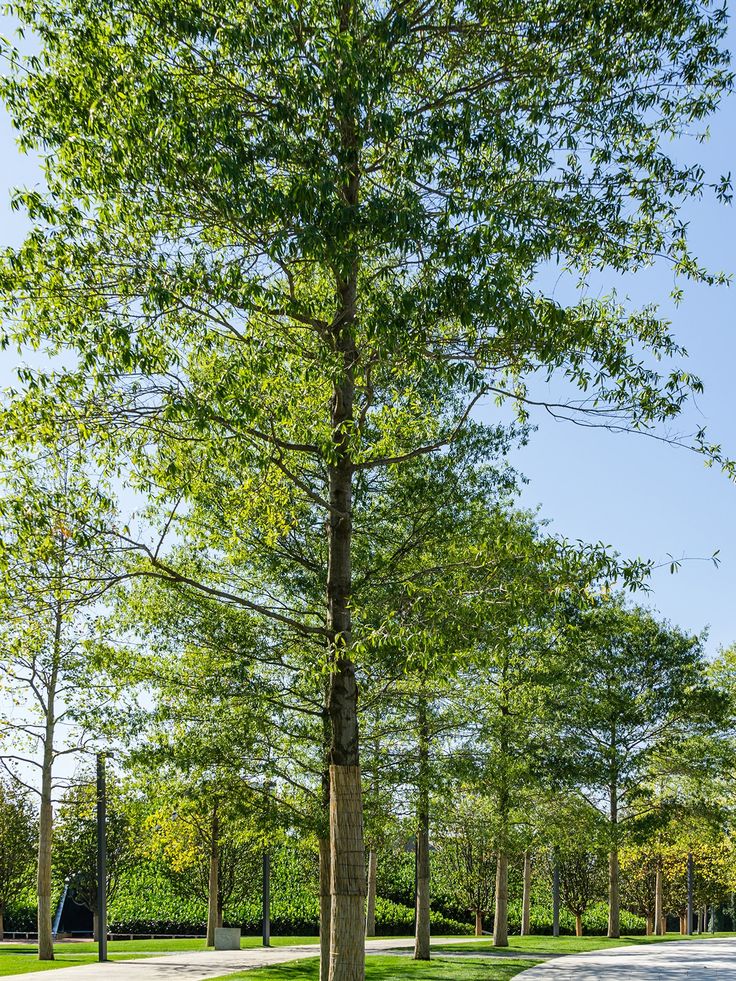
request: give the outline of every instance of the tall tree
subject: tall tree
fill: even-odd
[[[89,745],[90,737],[77,715],[92,691],[96,702],[101,703],[110,693],[100,687],[86,645],[93,637],[91,608],[104,591],[109,563],[114,559],[89,532],[90,521],[100,526],[111,517],[111,503],[84,473],[79,455],[52,454],[46,459],[34,460],[26,455],[13,458],[16,470],[3,481],[0,503],[0,663],[4,669],[2,683],[9,696],[0,707],[0,728],[3,738],[0,761],[14,778],[40,795],[37,878],[39,959],[53,960],[51,893],[54,794],[65,781],[54,770],[59,759],[77,754]],[[22,711],[12,711],[13,704],[22,706]]]
[[[620,904],[619,851],[631,828],[657,811],[663,801],[650,788],[688,765],[682,749],[696,732],[709,730],[722,714],[722,703],[708,685],[702,643],[698,636],[689,636],[642,609],[629,609],[613,600],[586,614],[571,642],[574,683],[568,729],[580,767],[580,779],[590,802],[600,810],[607,822],[609,862],[609,937],[618,937]]]
[[[203,472],[196,451],[207,432],[244,465],[241,495],[278,537],[316,505],[327,538],[324,608],[279,609],[246,584],[228,597],[322,640],[329,673],[331,964],[332,981],[360,981],[363,975],[363,853],[355,660],[360,634],[353,635],[354,493],[362,479],[451,442],[483,394],[531,402],[525,383],[536,371],[559,373],[587,395],[559,410],[618,426],[644,428],[676,415],[696,381],[678,366],[661,374],[645,360],[679,353],[667,326],[652,310],[626,312],[614,298],[561,304],[540,290],[536,272],[552,259],[584,277],[594,268],[632,271],[661,257],[680,273],[707,280],[686,246],[677,203],[704,188],[700,167],[678,166],[668,152],[672,141],[714,110],[727,81],[724,11],[692,0],[644,7],[630,0],[593,11],[576,0],[527,0],[509,5],[307,3],[218,1],[212,5],[20,0],[13,9],[43,45],[2,89],[25,146],[42,152],[49,194],[21,193],[36,229],[0,273],[8,340],[77,352],[77,363],[46,387],[35,384],[15,403],[12,426],[52,428],[62,406],[98,439],[120,440],[132,457],[134,482],[156,487],[171,503],[185,496]],[[172,576],[149,550],[156,576]],[[206,589],[224,593],[212,569]]]
[[[6,780],[0,780],[0,941],[4,940],[4,918],[8,909],[32,879],[32,870],[37,828],[35,815],[28,792]]]
[[[73,899],[92,913],[94,938],[99,940],[97,848],[97,793],[93,775],[79,773],[77,782],[64,794],[56,815],[55,872],[68,882]],[[136,857],[136,844],[130,815],[123,795],[108,774],[108,806],[106,824],[107,864],[106,891],[110,901],[114,898],[122,875],[132,866]]]

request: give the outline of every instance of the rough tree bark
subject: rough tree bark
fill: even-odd
[[[520,932],[523,937],[530,934],[531,879],[531,853],[528,849],[524,851],[523,862],[523,886],[522,905],[521,928]]]
[[[374,848],[370,848],[368,858],[368,872],[367,891],[366,914],[366,937],[374,937],[376,932],[375,917],[376,894],[377,884],[377,853]]]
[[[328,981],[330,966],[330,923],[331,899],[330,884],[331,880],[330,867],[330,842],[328,837],[319,839],[319,879],[320,901],[320,981]]]
[[[483,916],[482,911],[476,910],[475,915],[475,936],[480,937],[483,935]]]
[[[350,447],[354,418],[356,350],[355,333],[359,258],[348,229],[344,259],[335,270],[337,308],[330,332],[332,346],[338,362],[331,403],[331,451],[328,468],[328,503],[327,625],[331,671],[328,701],[332,737],[330,759],[330,962],[329,981],[363,981],[365,944],[365,864],[359,758],[358,699],[355,669],[351,659],[352,516],[353,466]],[[340,196],[348,223],[357,210],[360,174],[357,117],[357,94],[348,87],[340,94],[339,125]],[[347,0],[339,7],[340,32],[350,32],[355,12],[352,3]]]
[[[329,688],[326,687],[324,709],[322,715],[323,753],[324,759],[322,773],[322,810],[318,837],[319,857],[320,928],[320,981],[328,981],[330,966],[330,937],[331,901],[330,884],[331,880],[329,827],[330,819],[330,781],[329,762],[331,750],[331,726],[328,708]]]
[[[420,695],[418,710],[418,780],[416,854],[416,908],[414,960],[430,960],[430,866],[429,843],[429,733],[426,694],[422,691]]]
[[[494,946],[501,947],[508,947],[508,858],[505,852],[499,851],[497,860],[495,894],[495,907],[493,941]]]
[[[661,863],[661,859],[658,859],[655,877],[655,933],[663,936],[666,932],[666,926],[663,915],[663,873]]]
[[[215,930],[218,925],[219,871],[219,821],[216,808],[213,810],[210,830],[209,853],[208,904],[208,912],[206,938],[207,947],[213,947],[215,943]]]
[[[609,899],[608,938],[620,938],[620,893],[619,870],[618,829],[618,787],[615,774],[609,788],[610,827],[611,835],[611,843],[609,855]],[[611,736],[612,756],[616,745],[616,733],[612,731]]]
[[[61,658],[63,612],[60,594],[55,605],[52,659],[46,695],[44,736],[41,769],[41,786],[38,837],[37,890],[38,910],[37,919],[38,941],[38,959],[42,961],[54,960],[52,925],[52,885],[53,791],[53,772],[56,707],[56,696]]]

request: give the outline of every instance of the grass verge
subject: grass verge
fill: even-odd
[[[539,962],[530,959],[518,960],[511,958],[467,958],[460,959],[436,958],[428,962],[415,961],[406,956],[370,955],[366,961],[366,981],[506,981]],[[303,960],[251,970],[236,974],[231,974],[216,981],[319,981],[319,961],[316,957]]]

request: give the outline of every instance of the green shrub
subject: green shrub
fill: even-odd
[[[603,935],[607,934],[608,918],[608,905],[602,901],[591,905],[583,916],[584,935]],[[533,934],[551,934],[553,919],[551,906],[533,904],[530,911],[530,927]],[[644,919],[622,908],[620,915],[621,934],[638,935],[645,933],[646,923]],[[509,927],[511,932],[519,934],[521,919],[521,902],[517,900],[509,903]],[[575,935],[575,918],[563,907],[560,911],[560,933],[564,935]]]

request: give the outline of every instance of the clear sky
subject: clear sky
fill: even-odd
[[[523,493],[525,505],[541,507],[542,514],[551,520],[553,529],[572,538],[601,541],[632,557],[638,555],[666,562],[668,555],[706,557],[719,548],[723,565],[717,570],[705,561],[685,562],[680,572],[672,576],[666,568],[656,573],[648,602],[681,626],[695,631],[710,625],[710,651],[736,640],[736,487],[717,470],[707,469],[696,455],[640,437],[590,430],[540,417],[535,420],[540,426],[527,447],[515,454],[514,463],[530,480]],[[689,368],[703,378],[707,389],[689,415],[690,430],[707,423],[711,438],[722,443],[729,456],[736,457],[736,335],[734,331],[736,288],[686,287],[685,301],[675,310],[667,299],[673,284],[672,274],[660,268],[625,285],[633,303],[660,302],[690,355]],[[687,211],[694,249],[708,266],[736,272],[736,213],[708,199],[690,204]],[[0,109],[0,247],[21,241],[25,230],[23,219],[8,208],[8,188],[39,180],[34,161],[18,156],[8,118]],[[711,141],[687,152],[696,154],[712,178],[736,168],[736,99],[732,97],[711,122]],[[14,355],[0,352],[0,386],[10,381]],[[0,16],[0,33],[9,33],[9,23]]]

